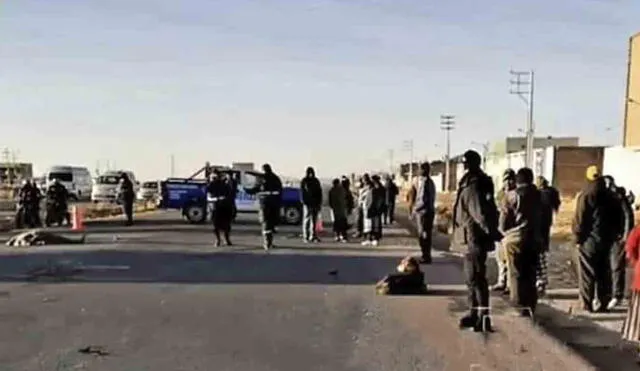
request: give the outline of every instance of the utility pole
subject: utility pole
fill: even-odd
[[[455,123],[454,118],[456,117],[453,115],[440,115],[440,125],[441,129],[445,131],[446,150],[445,151],[445,192],[450,192],[450,131],[454,129]]]
[[[394,173],[394,151],[393,149],[389,149],[388,151],[389,161],[389,167],[390,175],[393,175]]]
[[[525,72],[521,71],[510,71],[512,76],[510,93],[519,96],[525,103],[528,109],[526,133],[526,141],[525,164],[527,168],[532,168],[533,164],[533,160],[535,131],[533,118],[534,100],[534,70]]]
[[[409,182],[411,183],[413,180],[413,167],[414,149],[414,145],[413,140],[405,140],[403,144],[404,148],[409,151],[410,158],[409,161]]]
[[[175,158],[173,154],[171,154],[170,159],[170,172],[172,179],[175,175]]]

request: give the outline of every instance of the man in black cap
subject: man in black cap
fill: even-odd
[[[472,328],[476,331],[491,331],[491,322],[489,316],[489,289],[486,274],[486,266],[487,252],[494,250],[495,242],[500,241],[502,237],[498,230],[498,212],[494,197],[494,187],[492,179],[481,170],[481,156],[473,150],[468,150],[464,154],[462,159],[465,173],[459,183],[453,211],[453,242],[466,249],[464,260],[464,271],[468,294],[469,314],[460,320],[460,328]]]
[[[435,214],[435,205],[436,191],[434,183],[430,176],[430,165],[427,161],[420,165],[420,174],[417,183],[416,199],[413,210],[413,214],[416,222],[420,247],[422,254],[422,263],[427,264],[431,264],[432,260],[431,252],[433,225]]]
[[[259,214],[262,227],[263,241],[263,247],[266,251],[273,247],[273,235],[280,218],[282,183],[280,179],[272,170],[270,164],[264,164],[262,167],[264,175],[258,179],[257,183],[254,188],[244,190],[249,194],[257,194],[259,200],[260,208]]]

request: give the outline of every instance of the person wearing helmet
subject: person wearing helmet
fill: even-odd
[[[505,250],[501,245],[498,245],[498,249],[495,256],[498,268],[498,279],[496,284],[491,288],[495,291],[501,291],[507,294],[509,289],[508,278],[508,265]],[[496,199],[501,214],[504,214],[505,204],[505,195],[516,188],[516,174],[513,169],[509,168],[503,172],[502,182],[503,186],[498,193]]]
[[[489,317],[489,290],[487,278],[486,265],[487,253],[495,249],[495,243],[501,240],[502,236],[498,230],[498,212],[494,196],[494,185],[492,179],[483,172],[481,168],[482,161],[480,155],[471,149],[464,153],[462,160],[465,173],[459,182],[453,210],[453,243],[465,250],[463,262],[465,279],[468,291],[468,298],[469,314],[460,319],[459,328],[472,328],[476,331],[491,331],[491,321]]]
[[[587,184],[578,196],[572,226],[573,233],[578,253],[579,293],[582,309],[590,312],[603,311],[607,310],[606,306],[612,298],[612,286],[610,270],[610,256],[613,245],[620,236],[620,220],[621,212],[616,206],[613,193],[606,188],[607,184],[598,167],[594,165],[588,167],[586,172]]]
[[[252,188],[244,190],[249,194],[256,194],[258,198],[260,207],[259,215],[261,223],[263,239],[263,248],[266,250],[273,248],[273,236],[277,225],[280,219],[281,195],[283,187],[280,178],[273,171],[269,164],[264,164],[262,167],[264,175],[258,179],[257,184]]]
[[[69,195],[65,186],[61,184],[57,178],[54,178],[48,188],[46,193],[47,213],[45,220],[48,227],[53,221],[57,221],[59,226],[63,218],[64,219],[70,224],[70,215],[68,211],[68,201]]]

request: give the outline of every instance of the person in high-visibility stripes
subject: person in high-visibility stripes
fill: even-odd
[[[253,188],[244,190],[249,194],[256,194],[259,200],[260,208],[259,216],[262,225],[263,243],[263,248],[267,250],[273,247],[273,235],[280,218],[282,183],[280,179],[273,171],[269,164],[264,164],[262,168],[265,176],[259,178],[257,183]]]
[[[212,208],[212,216],[215,238],[216,236],[215,247],[221,246],[220,232],[223,232],[227,247],[232,245],[230,238],[231,223],[233,215],[233,204],[235,200],[232,196],[232,191],[229,183],[222,178],[218,169],[214,169],[211,175],[211,180],[207,187],[207,200]]]

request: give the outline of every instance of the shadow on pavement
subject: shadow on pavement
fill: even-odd
[[[41,252],[26,254],[0,256],[0,281],[28,281],[27,277],[22,277],[28,270],[38,267],[46,266],[49,261],[60,267],[66,261],[67,267],[81,264],[87,266],[95,265],[129,267],[123,270],[86,271],[77,277],[83,282],[135,282],[245,284],[315,284],[338,285],[373,285],[383,276],[394,271],[399,261],[398,257],[295,254],[284,251],[249,253],[237,251],[198,253],[139,250],[103,250],[99,251]],[[457,267],[443,264],[435,264],[428,267],[426,274],[429,284],[459,284],[461,276]]]
[[[600,370],[615,370],[619,371],[630,370],[638,370],[634,352],[638,350],[635,348],[621,339],[620,331],[615,331],[599,326],[589,319],[577,316],[570,316],[565,312],[544,304],[539,304],[536,315],[538,325],[543,331],[566,345]]]

